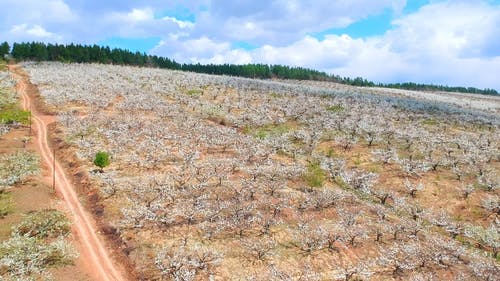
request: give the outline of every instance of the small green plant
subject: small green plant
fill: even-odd
[[[319,162],[315,161],[308,164],[307,169],[303,176],[303,178],[310,187],[322,187],[326,179],[326,173],[320,166]]]
[[[338,105],[329,106],[326,108],[328,112],[336,113],[344,111],[345,109],[342,105],[338,104]]]
[[[104,168],[108,166],[109,166],[110,162],[109,154],[108,153],[103,151],[100,151],[96,153],[95,158],[93,163],[98,167],[100,168],[99,170],[102,174]]]

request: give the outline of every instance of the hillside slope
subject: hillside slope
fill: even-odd
[[[429,95],[416,97],[412,92],[357,88],[332,84],[266,81],[143,68],[90,64],[39,63],[25,66],[50,108],[58,113],[60,135],[69,145],[66,151],[77,155],[82,170],[90,173],[92,182],[99,192],[98,199],[102,217],[120,238],[141,279],[204,280],[210,277],[219,280],[352,280],[356,278],[379,280],[403,279],[424,280],[494,280],[499,274],[499,219],[500,121],[497,98],[474,100],[464,95],[451,95],[444,100],[436,100]],[[97,151],[108,151],[113,163],[102,173],[96,172],[91,161]]]

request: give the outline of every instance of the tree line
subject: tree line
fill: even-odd
[[[54,61],[84,63],[97,63],[154,67],[208,74],[227,75],[250,78],[269,79],[285,79],[329,81],[355,86],[372,87],[382,87],[413,90],[459,92],[494,95],[499,93],[493,89],[480,89],[472,87],[453,87],[441,85],[422,84],[410,82],[402,83],[376,83],[360,77],[355,78],[343,77],[303,67],[293,67],[281,65],[255,64],[236,65],[232,64],[182,64],[168,58],[139,52],[132,52],[128,50],[92,45],[71,44],[67,45],[57,44],[48,44],[37,42],[14,43],[11,51],[8,43],[4,42],[0,47],[0,58],[10,54],[15,60]]]

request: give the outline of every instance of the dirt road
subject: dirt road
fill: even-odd
[[[81,250],[80,254],[89,268],[89,275],[97,280],[108,281],[119,281],[126,280],[125,275],[113,262],[100,237],[98,237],[96,228],[92,216],[84,209],[72,184],[67,178],[61,165],[57,160],[57,155],[54,163],[53,153],[47,142],[47,126],[56,119],[52,116],[44,115],[31,108],[32,98],[28,95],[27,90],[28,76],[21,70],[19,66],[9,66],[10,70],[17,82],[17,91],[21,94],[22,100],[22,105],[25,110],[32,110],[32,125],[35,132],[34,139],[45,164],[49,169],[51,176],[55,165],[55,179],[56,191],[66,205],[71,214],[78,241],[81,245]]]

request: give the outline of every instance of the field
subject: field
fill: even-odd
[[[500,274],[500,177],[500,98],[458,94],[439,94],[380,89],[367,89],[322,82],[266,81],[143,68],[90,64],[33,63],[24,65],[33,83],[37,85],[49,111],[56,113],[59,121],[55,130],[67,145],[64,152],[76,155],[75,164],[99,191],[93,198],[98,216],[107,223],[105,232],[120,238],[125,252],[135,268],[135,276],[142,280],[487,280],[496,280]],[[92,164],[97,151],[107,151],[111,157],[111,165],[102,172]]]

